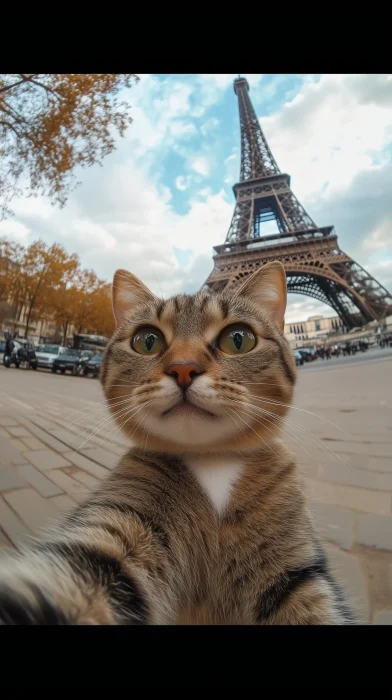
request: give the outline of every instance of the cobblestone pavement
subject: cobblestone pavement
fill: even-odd
[[[296,453],[303,471],[311,508],[334,570],[350,595],[364,622],[392,625],[392,355],[370,351],[364,361],[317,363],[299,370],[299,379],[293,408],[286,425],[285,440]],[[104,405],[102,392],[98,380],[53,375],[44,371],[8,370],[0,366],[0,546],[11,546],[55,521],[78,502],[107,475],[127,449],[128,441],[113,424]]]

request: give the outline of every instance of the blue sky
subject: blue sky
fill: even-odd
[[[70,251],[79,253],[82,263],[109,280],[117,267],[125,267],[138,275],[156,292],[161,288],[166,295],[184,291],[194,291],[202,285],[212,268],[212,246],[224,242],[234,208],[232,186],[239,178],[240,137],[237,102],[233,89],[234,75],[212,75],[142,75],[137,86],[123,94],[134,120],[124,139],[118,139],[116,151],[99,166],[80,172],[81,186],[75,190],[62,210],[51,206],[46,198],[22,198],[14,202],[15,217],[0,224],[0,232],[25,243],[40,237],[48,242],[59,241]],[[290,174],[292,189],[318,225],[335,225],[341,247],[388,287],[392,289],[392,79],[387,75],[246,75],[250,85],[250,95],[265,134],[281,170]],[[316,313],[333,314],[331,309],[310,298],[293,296],[289,300],[287,321],[301,321]]]

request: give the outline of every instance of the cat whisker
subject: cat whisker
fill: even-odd
[[[107,409],[106,401],[105,404],[97,408],[95,408],[89,412],[84,412],[83,415],[84,418],[90,417],[96,413],[100,413],[99,412]],[[121,400],[115,401],[117,402],[112,401],[109,405],[109,407],[117,406],[129,401],[131,397],[128,397]],[[80,417],[75,418],[72,422],[67,425],[68,431],[74,424],[80,420],[82,416],[78,416]]]
[[[151,399],[140,406],[132,413],[127,418],[125,422],[120,425],[114,433],[114,434],[109,444],[110,445],[113,441],[115,437],[121,430],[128,420],[139,412],[142,408],[146,407],[150,402],[151,404]],[[103,442],[106,442],[104,441],[108,438],[104,438]],[[133,409],[128,409],[131,410]]]
[[[151,269],[153,273],[160,291],[161,297],[163,302],[164,300],[165,302],[162,290],[159,282],[154,269],[152,265],[151,268]]]
[[[115,418],[121,417],[123,415],[128,411],[132,410],[134,407],[123,407],[116,412],[111,416],[103,421],[100,421],[98,427],[93,431],[75,451],[78,452],[83,446],[87,442],[100,430],[109,423]]]
[[[118,397],[112,397],[114,398],[105,399],[93,403],[90,410],[92,411],[99,407],[107,407],[108,403],[110,405],[118,399]],[[90,415],[90,411],[86,411],[84,407],[73,411],[66,416],[64,420],[68,420],[74,415],[78,413],[82,414],[82,415],[86,416]],[[75,421],[69,424],[72,425]]]
[[[245,419],[236,412],[234,410],[235,415],[247,425],[248,428],[254,432],[261,441],[266,445],[268,444],[250,424],[245,421]],[[272,446],[271,448],[275,455],[276,455],[276,453],[273,449]],[[228,409],[229,411],[233,411],[233,409],[230,409],[228,406]]]
[[[334,427],[352,440],[356,442],[356,439],[346,431],[328,419],[313,412],[305,409],[302,409],[293,405],[271,399],[265,399],[256,395],[250,394],[248,395],[266,403],[270,403],[274,405],[279,405],[306,413],[328,423]]]
[[[278,414],[272,412],[247,402],[247,405],[260,412],[264,415],[267,415],[279,420],[281,422],[288,422],[293,425],[293,427],[299,430],[304,433],[305,437],[308,437],[309,440],[315,443],[316,447],[318,448],[318,441],[319,439],[312,435],[305,427],[298,424],[293,420],[286,417],[283,417]],[[286,431],[295,439],[294,435],[286,427]],[[323,449],[325,449],[324,445],[319,441]]]
[[[279,434],[274,433],[271,428],[265,425],[264,421],[272,425],[276,425],[277,422],[263,416],[263,421],[256,418],[252,412],[248,409],[242,409],[258,423],[264,427],[268,430],[273,434],[275,438],[279,438]],[[307,453],[310,458],[316,461],[314,457],[306,450],[301,443],[297,440],[295,435],[291,435],[293,440]]]
[[[238,379],[228,383],[241,384],[261,385],[266,386],[282,386],[291,388],[294,387],[292,383],[280,381],[281,382],[264,382],[266,381],[260,382],[256,382],[248,380],[236,380]]]
[[[313,443],[314,443],[317,449],[320,447],[324,451],[331,452],[337,460],[341,462],[345,466],[350,466],[339,457],[330,447],[325,445],[321,440],[312,434],[309,430],[302,426],[292,419],[285,417],[279,416],[279,415],[257,406],[248,402],[248,406],[249,406],[263,413],[263,415],[268,415],[280,420],[281,421],[288,422],[293,425],[293,427],[300,431]],[[286,428],[286,430],[291,436],[295,442],[297,442],[293,434]],[[315,458],[311,455],[308,455],[311,456],[313,460]],[[230,400],[235,401],[234,398]],[[242,405],[242,402],[238,402]],[[304,450],[305,448],[301,445]]]
[[[130,382],[126,381],[128,382],[120,382],[113,384],[110,385],[110,388],[115,387],[121,387],[136,386],[141,387],[147,384],[145,383],[147,382],[142,383],[138,382]],[[147,383],[150,384],[150,382]]]

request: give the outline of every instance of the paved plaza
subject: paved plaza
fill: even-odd
[[[392,624],[392,351],[375,349],[356,357],[319,361],[300,368],[295,400],[286,425],[285,440],[296,453],[303,471],[311,509],[336,575],[346,588],[363,621],[378,624]],[[74,506],[107,475],[130,444],[109,418],[99,381],[91,379],[54,375],[45,371],[8,370],[0,365],[0,546],[12,546],[60,518],[61,514]]]

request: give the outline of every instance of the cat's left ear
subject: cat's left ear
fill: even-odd
[[[240,289],[239,294],[250,298],[257,304],[267,309],[272,315],[276,324],[283,330],[284,328],[284,318],[287,301],[287,287],[285,270],[282,264],[278,261],[273,261],[262,266],[258,271],[251,274]]]
[[[118,269],[114,276],[112,288],[112,294],[113,310],[117,325],[120,326],[124,324],[131,309],[135,306],[149,301],[150,303],[155,301],[155,297],[145,285],[133,274],[123,269]]]

